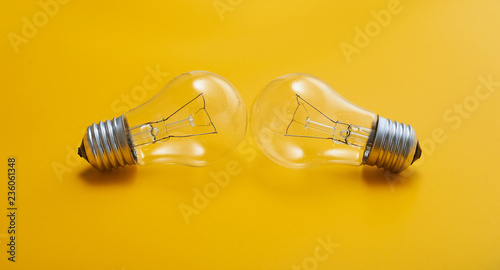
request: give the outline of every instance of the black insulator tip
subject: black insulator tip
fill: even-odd
[[[417,141],[417,144],[414,156],[411,164],[412,164],[421,157],[422,151],[422,150],[419,144],[419,141]]]
[[[78,149],[78,155],[83,158],[87,160],[87,158],[86,154],[83,139],[82,142],[79,148]]]

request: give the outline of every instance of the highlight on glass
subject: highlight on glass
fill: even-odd
[[[257,98],[252,108],[250,124],[253,138],[263,153],[269,158],[277,163],[287,167],[296,168],[305,168],[328,164],[369,165],[381,167],[397,173],[404,170],[421,156],[421,150],[414,130],[411,126],[392,121],[360,107],[350,102],[341,96],[330,86],[325,82],[311,75],[298,73],[283,76],[276,79],[266,86]]]
[[[134,164],[143,165],[161,163],[178,164],[192,166],[204,166],[233,151],[243,139],[246,129],[246,111],[244,103],[239,93],[231,83],[219,75],[204,71],[192,71],[181,75],[173,79],[153,98],[141,105],[116,118],[99,123],[95,123],[88,127],[78,151],[79,155],[97,169],[102,171]]]

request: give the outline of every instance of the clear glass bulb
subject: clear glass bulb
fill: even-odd
[[[298,168],[306,168],[326,164],[375,165],[389,169],[396,172],[403,170],[420,157],[421,151],[414,130],[409,126],[388,120],[370,111],[353,104],[341,96],[323,81],[313,76],[305,74],[290,74],[277,78],[265,87],[256,100],[252,108],[251,119],[251,128],[253,137],[259,147],[266,156],[277,163],[287,167]]]
[[[233,151],[243,139],[246,129],[246,111],[244,103],[240,95],[231,83],[222,77],[211,72],[195,71],[180,75],[168,83],[162,91],[145,103],[117,118],[88,127],[78,153],[100,171],[130,164],[144,165],[158,163],[170,163],[194,166],[204,166]]]

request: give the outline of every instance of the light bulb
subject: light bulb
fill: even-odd
[[[88,127],[78,151],[79,155],[88,161],[91,165],[100,170],[106,170],[132,164],[144,165],[158,163],[168,163],[192,166],[204,166],[233,151],[243,139],[246,129],[246,109],[241,97],[232,84],[222,77],[213,73],[202,71],[194,71],[180,75],[168,83],[162,91],[145,103],[119,117],[99,123],[95,123]]]
[[[269,158],[277,163],[287,167],[296,168],[306,168],[325,164],[374,165],[396,172],[401,172],[421,156],[421,150],[414,130],[411,126],[386,119],[368,110],[358,107],[342,97],[326,83],[318,78],[305,74],[290,74],[277,78],[265,87],[253,104],[251,116],[251,128],[253,137],[262,152]]]

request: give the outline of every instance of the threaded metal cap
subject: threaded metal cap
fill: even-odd
[[[401,172],[409,167],[412,163],[420,158],[422,151],[418,142],[415,130],[409,125],[395,121],[392,121],[379,116],[375,135],[372,141],[368,143],[367,152],[365,152],[365,159],[364,164],[375,166],[389,170],[395,173]]]
[[[136,160],[131,141],[127,135],[128,125],[124,115],[110,120],[106,120],[105,122],[95,123],[88,127],[81,144],[78,150],[78,154],[98,170],[103,171],[128,165],[136,164]]]

